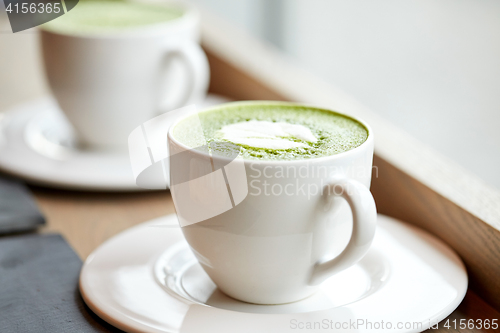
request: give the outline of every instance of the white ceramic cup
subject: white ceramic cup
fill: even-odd
[[[183,118],[171,127],[168,133],[168,146],[170,154],[170,175],[171,191],[179,221],[186,239],[202,267],[218,287],[229,296],[247,302],[261,304],[278,304],[296,301],[310,296],[325,279],[353,265],[365,255],[374,237],[376,225],[376,207],[369,189],[371,179],[374,142],[372,131],[364,122],[357,120],[367,128],[368,139],[357,148],[335,155],[305,160],[277,161],[233,159],[217,156],[209,156],[204,149],[192,149],[177,140],[173,134],[175,127]],[[240,107],[276,104],[281,102],[237,102]]]
[[[74,33],[68,34],[41,29],[41,44],[46,75],[50,87],[61,109],[75,129],[82,144],[95,148],[126,148],[128,135],[136,127],[160,113],[174,109],[187,104],[199,102],[206,96],[209,79],[209,68],[207,59],[199,44],[199,13],[190,6],[178,4],[168,6],[181,6],[184,13],[181,17],[164,23],[150,25],[109,33]]]

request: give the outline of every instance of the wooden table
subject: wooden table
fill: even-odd
[[[99,193],[64,191],[31,186],[39,206],[47,218],[49,224],[42,228],[42,232],[54,232],[61,233],[77,253],[83,260],[97,247],[112,236],[132,226],[150,219],[168,214],[174,213],[174,207],[169,191],[159,191],[140,193]],[[457,323],[461,319],[485,319],[500,318],[500,314],[470,290],[464,301],[457,310],[448,317],[450,320],[457,319]],[[439,332],[482,332],[487,330],[454,330],[441,327],[440,329],[434,329],[428,330]],[[446,320],[439,324],[444,325]]]
[[[176,212],[169,191],[156,191],[141,193],[94,193],[65,191],[36,187],[32,187],[39,206],[46,217],[48,222],[47,226],[42,228],[42,232],[56,232],[62,234],[80,257],[84,260],[92,251],[109,238],[124,230],[147,220]]]
[[[203,29],[204,46],[209,55],[212,74],[211,91],[237,99],[260,99],[293,100],[317,104],[352,113],[368,121],[376,131],[376,165],[381,174],[374,177],[372,189],[380,212],[406,220],[435,234],[449,244],[464,258],[471,277],[472,287],[461,306],[448,318],[453,319],[500,319],[500,261],[500,193],[479,182],[474,176],[452,164],[359,105],[339,89],[320,81],[299,69],[269,47],[206,14]],[[40,232],[60,232],[83,260],[97,247],[112,236],[132,226],[150,219],[175,212],[169,191],[133,193],[96,193],[58,190],[32,186],[33,191],[39,206],[47,218],[48,224]],[[47,93],[38,56],[36,34],[33,30],[13,35],[4,30],[0,37],[0,110]],[[455,330],[441,327],[437,332],[481,332],[486,330]],[[465,241],[460,238],[460,232],[468,235]]]

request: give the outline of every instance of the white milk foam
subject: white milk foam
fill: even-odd
[[[236,123],[222,127],[216,134],[216,136],[230,142],[251,147],[257,148],[274,149],[283,150],[302,147],[309,147],[305,143],[292,141],[292,139],[296,139],[309,142],[317,142],[317,138],[312,133],[309,128],[301,125],[282,122],[275,122],[251,120],[243,122]]]

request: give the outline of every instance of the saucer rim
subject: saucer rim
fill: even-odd
[[[0,170],[7,174],[24,180],[31,184],[51,188],[92,192],[98,191],[113,192],[138,192],[147,190],[136,186],[131,172],[130,182],[122,181],[113,181],[113,182],[98,180],[88,181],[88,179],[81,182],[77,176],[71,181],[59,179],[46,174],[39,174],[30,171],[33,167],[26,167],[26,161],[31,161],[35,159],[49,163],[53,163],[55,160],[34,150],[26,140],[26,128],[31,125],[33,120],[40,117],[43,113],[49,114],[57,111],[57,103],[51,96],[46,95],[36,99],[13,106],[2,112],[0,119]],[[110,153],[96,151],[92,153],[103,153],[110,157],[115,156],[119,159],[124,159],[128,154],[128,150],[123,150]],[[11,148],[12,144],[22,146],[23,151],[21,154],[13,152]],[[80,157],[86,155],[79,150],[72,150],[72,156]],[[8,160],[13,157],[13,161]]]
[[[52,164],[57,160],[37,152],[26,140],[26,128],[31,125],[34,119],[39,117],[44,113],[60,112],[56,101],[51,95],[46,95],[8,107],[0,113],[0,171],[12,176],[25,180],[30,184],[51,188],[75,191],[116,193],[123,192],[143,192],[152,190],[137,186],[130,166],[130,179],[121,176],[110,180],[106,177],[111,173],[79,179],[77,171],[70,179],[58,179],[56,170],[50,173],[35,171],[33,166],[43,162],[45,166]],[[94,151],[93,154],[104,154],[109,158],[107,164],[118,159],[126,159],[128,164],[130,164],[128,149],[113,151]],[[222,95],[208,93],[203,101],[198,104],[204,108],[232,100]],[[69,161],[85,157],[84,152],[77,150],[73,150]],[[65,168],[64,164],[60,163],[56,167]],[[20,147],[21,151],[16,150],[12,147]],[[168,186],[164,189],[169,190]]]
[[[128,332],[142,332],[179,333],[175,330],[159,330],[147,325],[141,325],[122,315],[120,320],[113,317],[113,313],[117,310],[112,310],[107,313],[105,309],[100,309],[98,305],[94,303],[90,296],[86,294],[85,285],[85,269],[99,250],[116,240],[119,236],[134,232],[139,229],[157,224],[163,224],[167,221],[177,223],[175,214],[168,215],[152,219],[125,230],[109,239],[91,253],[85,262],[82,268],[79,280],[79,287],[81,295],[85,302],[94,313],[107,322],[116,327]],[[463,261],[453,249],[437,237],[418,227],[391,217],[380,214],[378,214],[378,220],[382,219],[390,222],[404,225],[407,228],[428,240],[430,239],[435,242],[452,256],[452,260],[460,266],[460,269],[463,273],[463,288],[458,291],[453,301],[447,304],[444,308],[427,319],[429,323],[436,323],[441,321],[451,314],[460,304],[463,300],[468,289],[468,275]],[[153,276],[152,279],[158,284],[155,275],[154,269],[159,258],[165,251],[167,247],[155,254],[154,260],[149,260],[150,271]],[[208,305],[196,304],[191,305],[215,309],[216,311],[233,312],[239,312],[231,310],[212,307]],[[420,330],[407,330],[402,332],[421,332]],[[431,327],[423,325],[423,331]],[[187,305],[185,300],[177,299]],[[263,316],[274,314],[255,314]],[[176,298],[170,294],[169,297]],[[165,289],[160,285],[163,291]]]

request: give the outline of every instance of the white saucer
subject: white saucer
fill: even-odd
[[[46,97],[35,101],[17,106],[9,111],[0,114],[0,169],[35,184],[77,190],[120,191],[139,191],[144,190],[136,185],[133,175],[127,150],[115,152],[103,152],[79,149],[75,143],[74,135],[71,127],[64,117],[53,99]],[[215,95],[208,95],[201,108],[230,101],[228,99]]]
[[[271,306],[255,305],[237,301],[226,296],[219,291],[197,263],[184,240],[175,215],[169,215],[134,227],[105,242],[88,257],[81,272],[80,289],[85,302],[99,316],[116,327],[129,332],[205,332],[223,333],[248,332],[272,333],[301,331],[314,332],[332,331],[339,323],[345,327],[337,331],[382,332],[390,329],[376,329],[376,325],[393,325],[391,332],[421,332],[448,316],[460,303],[465,295],[468,282],[466,270],[461,260],[451,249],[436,238],[420,229],[379,214],[377,232],[372,247],[366,257],[356,265],[336,275],[325,282],[318,293],[300,302]],[[364,320],[364,324],[345,328],[359,320]],[[409,326],[397,330],[398,323]],[[307,325],[312,325],[312,329],[307,330]]]

